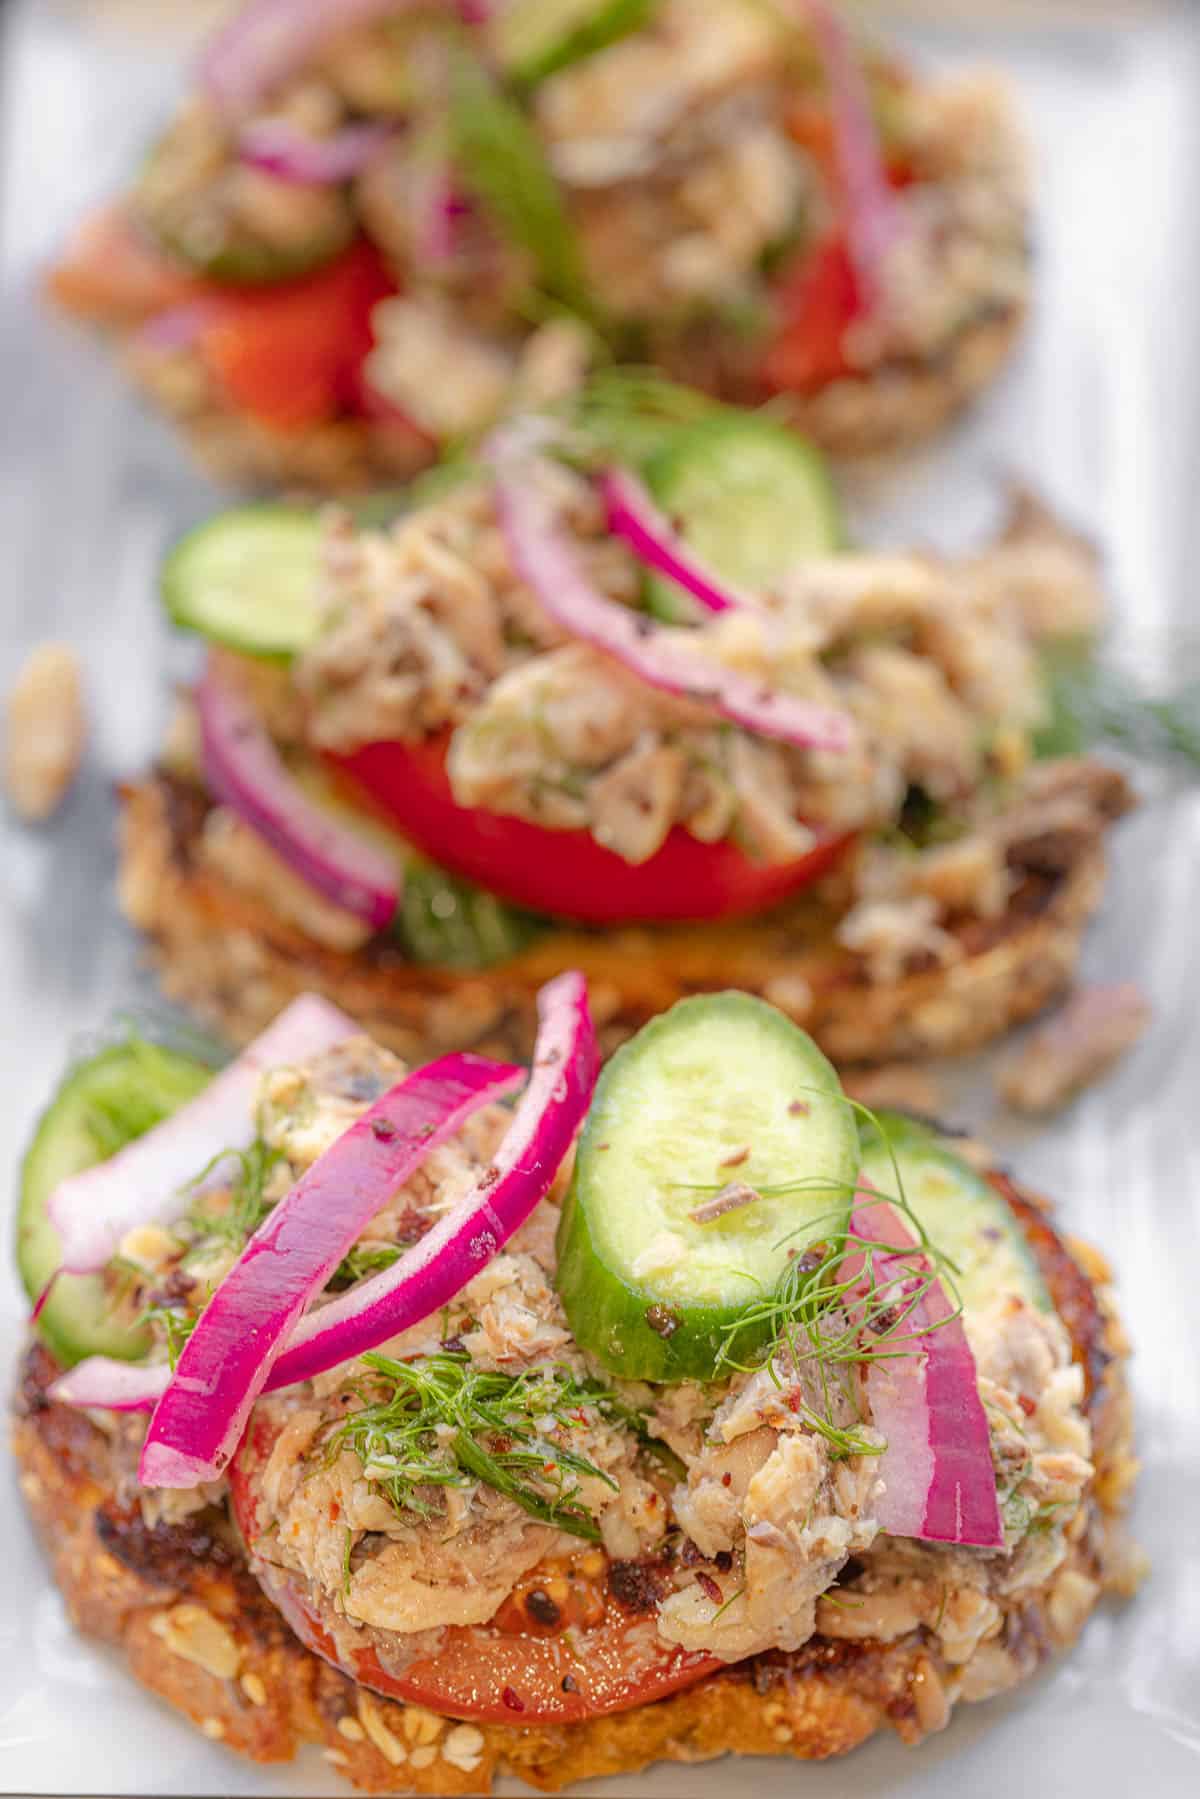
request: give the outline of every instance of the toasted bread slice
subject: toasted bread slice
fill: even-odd
[[[408,480],[432,459],[432,442],[418,433],[364,417],[331,420],[302,432],[283,430],[234,410],[206,382],[181,380],[156,362],[132,351],[123,358],[128,369],[153,402],[170,414],[197,460],[218,483],[242,488],[341,494]],[[833,457],[849,460],[893,452],[933,436],[968,407],[992,383],[1011,354],[1024,325],[1026,307],[1014,304],[968,324],[936,361],[892,361],[863,374],[841,378],[810,396],[791,396],[788,414],[800,431]],[[725,382],[718,372],[711,385],[716,396],[736,402],[753,396],[740,381]],[[697,379],[692,358],[675,372],[683,380]]]
[[[1031,779],[1027,830],[1007,851],[1014,884],[1005,913],[994,919],[967,918],[954,927],[956,958],[884,981],[834,939],[838,895],[832,891],[775,915],[713,927],[550,931],[519,956],[478,974],[416,965],[380,940],[352,954],[325,947],[196,854],[208,802],[200,788],[163,773],[127,790],[123,817],[121,895],[126,914],[148,937],[167,992],[236,1042],[255,1036],[299,991],[318,990],[360,1021],[373,1036],[407,1058],[470,1045],[493,1053],[529,1048],[537,988],[556,971],[575,966],[587,975],[606,1049],[687,993],[733,986],[763,995],[806,1027],[835,1061],[844,1065],[957,1054],[976,1048],[1041,1010],[1069,985],[1084,930],[1103,893],[1105,828],[1130,802],[1123,778],[1097,762],[1045,764]]]
[[[1066,1246],[1040,1203],[993,1176],[1022,1224],[1085,1375],[1096,1475],[1063,1562],[1006,1614],[999,1635],[986,1640],[965,1667],[946,1664],[934,1639],[918,1628],[889,1642],[815,1637],[795,1654],[770,1653],[710,1675],[693,1688],[647,1706],[571,1726],[465,1725],[371,1695],[301,1646],[253,1578],[223,1508],[213,1507],[175,1523],[148,1524],[130,1486],[121,1438],[46,1397],[56,1366],[39,1345],[26,1352],[15,1399],[13,1444],[23,1493],[73,1620],[82,1631],[123,1649],[134,1678],[188,1716],[206,1735],[260,1762],[287,1760],[303,1742],[319,1743],[330,1761],[366,1792],[486,1793],[498,1775],[510,1772],[542,1790],[558,1790],[593,1776],[633,1772],[657,1760],[697,1762],[730,1752],[820,1759],[846,1752],[888,1724],[909,1744],[942,1727],[957,1699],[983,1698],[1029,1676],[1046,1656],[1070,1645],[1105,1591],[1129,1592],[1139,1571],[1123,1535],[1121,1517],[1135,1473],[1123,1333],[1112,1306],[1104,1261],[1083,1245]]]

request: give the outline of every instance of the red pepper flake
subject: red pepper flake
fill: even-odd
[[[695,1575],[696,1583],[710,1600],[715,1604],[719,1605],[723,1603],[723,1595],[720,1587],[714,1578],[702,1570],[698,1570]]]
[[[341,1509],[340,1502],[335,1498],[330,1501],[329,1510],[329,1516],[330,1522],[336,1522],[341,1513]]]
[[[732,1475],[730,1471],[726,1471],[722,1476],[721,1482],[722,1486],[728,1488],[732,1483]]]
[[[744,1145],[717,1164],[718,1168],[733,1168],[741,1165],[749,1159],[751,1152],[750,1145]]]
[[[518,1713],[525,1711],[525,1705],[513,1688],[506,1686],[502,1692],[501,1698],[505,1707]]]
[[[1018,1403],[1023,1413],[1027,1416],[1033,1416],[1037,1409],[1037,1402],[1029,1396],[1021,1393],[1018,1397]]]
[[[397,1127],[385,1118],[381,1117],[373,1120],[370,1127],[372,1134],[378,1141],[386,1143],[394,1140],[398,1133]]]
[[[795,1100],[788,1105],[788,1116],[805,1116],[809,1115],[811,1108],[807,1102],[800,1100]]]

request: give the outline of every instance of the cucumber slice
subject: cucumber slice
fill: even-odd
[[[189,532],[172,548],[161,570],[160,591],[173,622],[243,654],[273,659],[290,659],[312,643],[320,630],[319,573],[320,526],[316,513],[279,504],[259,504],[230,509]]]
[[[211,1078],[212,1069],[189,1057],[137,1039],[107,1048],[70,1071],[39,1122],[21,1168],[16,1247],[18,1269],[29,1299],[34,1302],[60,1263],[60,1244],[45,1207],[60,1180],[109,1157],[198,1094]],[[91,1353],[135,1360],[148,1347],[147,1333],[112,1317],[113,1291],[103,1275],[60,1276],[39,1317],[36,1328],[49,1349],[67,1367]]]
[[[954,1282],[967,1314],[988,1305],[999,1292],[1016,1292],[1041,1311],[1053,1308],[1032,1250],[1004,1198],[932,1128],[898,1114],[885,1113],[878,1115],[879,1130],[864,1133],[863,1173],[877,1190],[890,1196],[897,1192],[897,1166],[905,1198],[933,1245],[955,1264]]]
[[[749,1303],[773,1291],[790,1258],[806,1242],[845,1228],[860,1153],[854,1117],[831,1066],[808,1036],[768,1004],[744,994],[728,992],[683,1000],[619,1051],[602,1072],[583,1133],[558,1235],[558,1289],[576,1339],[616,1375],[660,1381],[712,1378],[726,1337],[739,1359],[764,1345],[770,1327],[762,1322],[737,1327]],[[730,1183],[745,1183],[763,1196],[704,1224],[688,1215]]]
[[[600,51],[625,36],[644,27],[654,11],[658,0],[511,0],[495,20],[494,41],[500,64],[510,78],[523,86],[533,86],[559,70]]]
[[[644,474],[652,494],[688,543],[714,572],[748,593],[766,591],[785,570],[806,558],[835,553],[845,542],[838,502],[826,464],[816,449],[794,431],[760,414],[741,415],[725,411],[682,432],[649,461]],[[656,574],[648,580],[648,609],[669,622],[692,622],[701,615],[696,603],[673,582]]]

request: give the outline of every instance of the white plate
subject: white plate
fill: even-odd
[[[25,647],[51,633],[69,637],[85,652],[94,723],[90,766],[64,817],[43,833],[7,829],[0,849],[1,1166],[11,1168],[70,1041],[148,990],[112,900],[111,780],[146,759],[161,728],[174,656],[152,600],[153,566],[166,539],[214,503],[162,430],[141,415],[102,352],[37,312],[35,272],[84,204],[117,185],[169,100],[186,6],[103,6],[10,0],[0,11],[0,606],[0,679],[8,682]],[[837,1766],[799,1769],[788,1760],[667,1769],[594,1787],[593,1792],[728,1799],[751,1782],[764,1799],[801,1790],[852,1799],[1030,1792],[1062,1799],[1095,1799],[1153,1788],[1158,1799],[1184,1799],[1200,1790],[1200,1072],[1199,799],[1163,798],[1123,829],[1113,896],[1087,951],[1092,972],[1138,979],[1157,1003],[1156,1029],[1126,1066],[1040,1137],[1005,1127],[1001,1146],[1026,1177],[1059,1196],[1066,1218],[1112,1252],[1134,1341],[1143,1474],[1135,1522],[1157,1570],[1135,1603],[1097,1616],[1077,1653],[1012,1698],[960,1710],[948,1732],[913,1753],[886,1737]],[[958,434],[900,472],[859,485],[857,501],[871,532],[962,541],[985,523],[1002,470],[1029,473],[1105,542],[1115,590],[1114,645],[1149,668],[1170,666],[1172,644],[1194,632],[1200,313],[1200,31],[1190,9],[1076,4],[1074,27],[1049,25],[1050,6],[1021,6],[1022,28],[923,26],[913,42],[936,58],[993,57],[1013,74],[1037,140],[1042,178],[1038,315],[1019,364]],[[264,1771],[232,1758],[133,1685],[116,1660],[72,1634],[7,1474],[0,1476],[0,1533],[8,1569],[0,1615],[0,1790],[29,1792],[290,1795],[349,1791],[318,1757]],[[3,1272],[0,1365],[12,1366],[23,1329],[16,1281]],[[952,1112],[978,1119],[990,1106],[977,1069],[956,1077]]]

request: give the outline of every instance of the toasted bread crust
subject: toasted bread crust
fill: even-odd
[[[222,406],[214,395],[204,407],[173,405],[173,390],[130,355],[126,364],[153,401],[171,411],[196,460],[221,484],[264,490],[290,489],[315,493],[345,493],[409,479],[433,458],[433,445],[415,432],[400,432],[365,418],[339,418],[301,432],[281,430]],[[852,459],[893,452],[934,435],[962,411],[994,380],[1010,355],[1024,323],[1025,308],[1015,304],[965,327],[936,362],[895,362],[866,373],[841,379],[809,396],[790,396],[789,414],[799,430],[835,458]],[[725,393],[716,381],[717,397],[736,401],[751,398],[737,386]],[[682,380],[695,372],[687,363],[677,372]]]
[[[472,974],[415,965],[383,949],[348,954],[324,947],[192,854],[206,803],[198,788],[158,775],[126,791],[122,828],[121,900],[129,919],[147,935],[167,993],[237,1042],[251,1038],[302,990],[318,990],[364,1024],[373,1037],[407,1057],[470,1046],[492,1053],[526,1052],[532,1039],[538,986],[567,965],[585,972],[606,1050],[687,993],[733,986],[761,994],[797,1019],[841,1066],[956,1054],[976,1048],[1041,1010],[1070,985],[1085,927],[1101,899],[1105,876],[1102,821],[1062,864],[1025,874],[1002,918],[959,927],[960,960],[884,983],[869,980],[859,962],[834,942],[834,914],[817,900],[782,924],[769,919],[660,935],[629,928],[598,933],[558,930],[509,962]]]
[[[1015,304],[967,326],[935,362],[894,362],[860,376],[841,378],[808,397],[793,399],[789,411],[797,427],[831,456],[847,460],[894,452],[930,438],[960,414],[992,383],[1012,353],[1025,321],[1026,307]]]
[[[454,1724],[366,1693],[301,1646],[254,1581],[223,1512],[214,1507],[179,1524],[148,1526],[120,1471],[112,1440],[88,1417],[54,1404],[45,1395],[56,1366],[36,1344],[26,1353],[15,1398],[13,1436],[21,1489],[73,1620],[82,1631],[122,1648],[135,1678],[193,1720],[207,1735],[260,1762],[287,1760],[303,1742],[315,1744],[365,1792],[483,1793],[505,1771],[549,1792],[601,1774],[631,1773],[657,1760],[702,1761],[730,1752],[821,1759],[849,1751],[886,1723],[910,1744],[943,1725],[956,1698],[984,1697],[967,1669],[947,1666],[934,1639],[918,1629],[890,1643],[814,1638],[797,1653],[767,1655],[707,1677],[697,1686],[645,1707],[571,1726],[482,1725],[456,1737]],[[1005,1620],[1003,1646],[1010,1671],[988,1691],[1028,1676],[1049,1653],[1069,1646],[1104,1590],[1128,1591],[1131,1566],[1119,1522],[1135,1473],[1124,1363],[1127,1347],[1108,1294],[1104,1262],[1084,1245],[1069,1252],[1038,1203],[997,1177],[1025,1229],[1087,1377],[1097,1474],[1064,1564]]]

